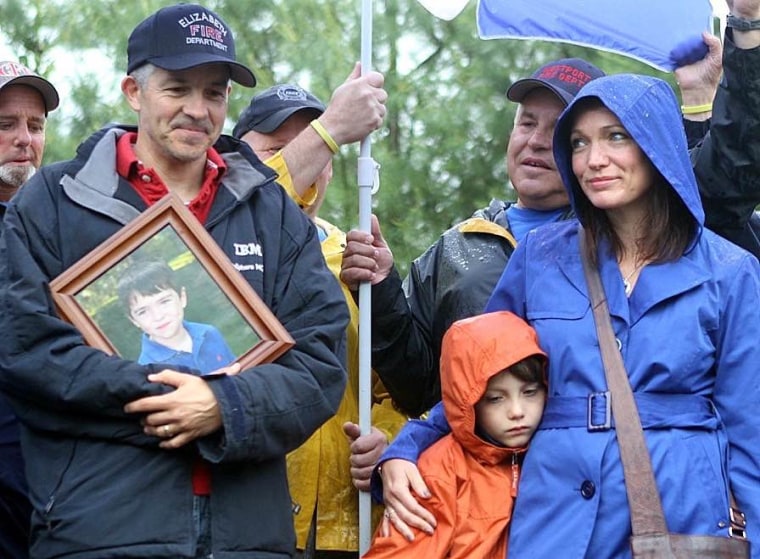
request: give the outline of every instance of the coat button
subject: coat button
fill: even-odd
[[[589,480],[585,480],[582,484],[580,489],[581,495],[584,499],[591,499],[595,494],[595,484]]]

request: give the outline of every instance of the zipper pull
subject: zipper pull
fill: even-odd
[[[517,460],[517,453],[513,453],[512,456],[512,466],[511,464],[512,475],[511,494],[514,499],[517,495],[517,490],[518,486],[520,469]]]

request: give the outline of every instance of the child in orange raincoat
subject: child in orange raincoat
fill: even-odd
[[[508,311],[480,315],[455,322],[443,337],[440,369],[443,406],[452,432],[425,451],[420,458],[418,467],[432,495],[425,505],[436,516],[437,526],[433,536],[412,528],[416,537],[410,542],[395,530],[385,538],[379,529],[364,559],[398,558],[453,559],[502,559],[506,558],[508,530],[523,454],[542,417],[546,396],[546,354],[540,349],[535,331],[525,322]]]

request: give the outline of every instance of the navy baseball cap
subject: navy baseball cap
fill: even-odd
[[[231,79],[241,85],[252,87],[256,84],[256,79],[250,69],[236,61],[235,46],[232,31],[220,17],[208,9],[196,4],[179,4],[162,8],[138,24],[129,37],[127,50],[128,54],[127,74],[145,64],[150,63],[165,70],[174,71],[183,70],[207,63],[224,63],[229,67]]]
[[[41,94],[45,106],[46,114],[51,111],[57,108],[59,104],[59,96],[57,91],[51,83],[28,68],[16,62],[10,61],[2,61],[0,64],[0,89],[10,85],[25,85],[34,88]]]
[[[265,134],[273,132],[288,118],[295,113],[302,110],[313,110],[318,117],[325,111],[326,107],[317,97],[297,85],[289,84],[278,84],[253,97],[249,105],[241,114],[231,134],[238,139],[252,130]]]
[[[532,91],[538,88],[545,88],[556,94],[565,105],[569,104],[582,87],[591,80],[604,76],[604,72],[594,65],[580,58],[567,58],[550,62],[537,69],[530,78],[518,79],[508,89],[506,95],[512,101],[520,103]]]

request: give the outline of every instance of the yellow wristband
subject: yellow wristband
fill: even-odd
[[[337,154],[339,150],[339,146],[338,145],[329,133],[319,121],[315,119],[310,122],[311,127],[313,128],[320,137],[327,145],[333,154]]]
[[[683,114],[696,114],[713,111],[712,110],[713,105],[711,101],[710,103],[705,104],[688,106],[684,105],[681,106],[681,110]]]

